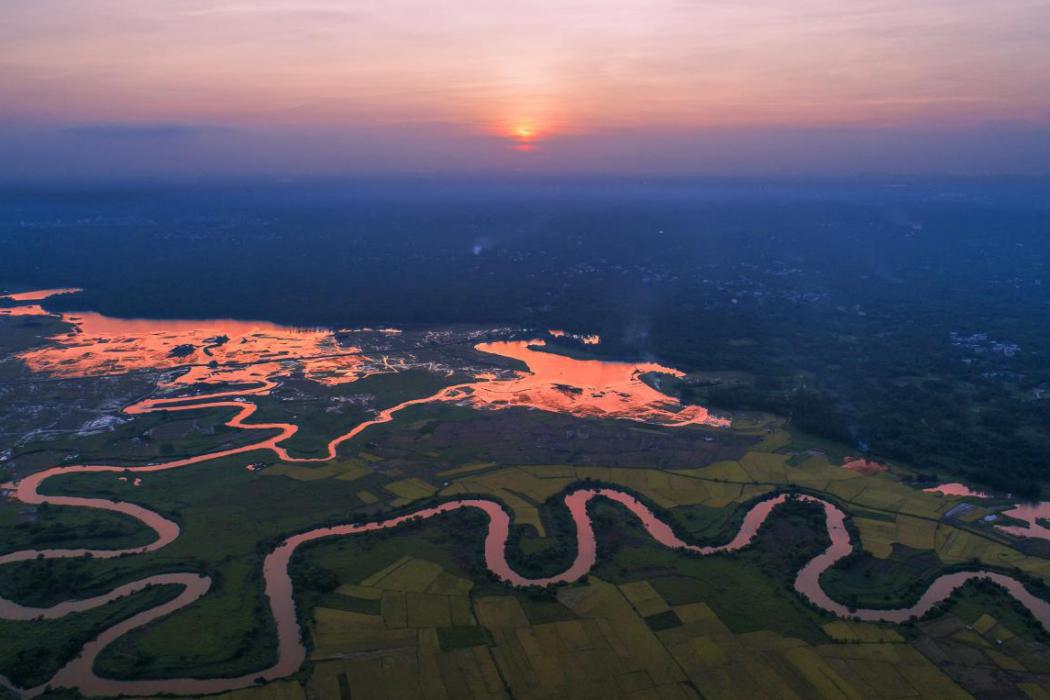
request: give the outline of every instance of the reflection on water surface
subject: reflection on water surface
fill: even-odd
[[[19,302],[32,301],[39,301],[53,296],[76,293],[82,291],[80,288],[54,288],[52,289],[36,290],[32,291],[0,295],[0,298],[8,299]]]
[[[718,426],[729,426],[728,419],[713,417],[704,407],[693,405],[685,406],[642,381],[642,375],[653,373],[682,377],[681,371],[651,362],[615,362],[573,358],[542,350],[544,340],[508,341],[479,344],[476,350],[522,361],[529,369],[510,379],[499,379],[475,385],[471,403],[477,406],[496,408],[510,406],[522,406],[592,418],[624,418],[672,426],[699,424]]]
[[[52,343],[23,352],[19,356],[32,371],[65,378],[119,374],[142,370],[182,369],[161,382],[162,388],[216,384],[270,384],[294,374],[325,385],[350,383],[376,372],[392,373],[430,365],[385,355],[370,358],[360,347],[341,344],[337,335],[352,335],[352,330],[300,329],[262,321],[118,319],[91,312],[62,313],[61,318],[73,328],[50,339]],[[521,361],[529,368],[524,372],[473,371],[474,380],[461,391],[441,392],[432,400],[464,402],[479,408],[492,409],[520,406],[584,417],[629,419],[670,426],[701,425],[728,426],[728,419],[713,417],[703,406],[685,406],[641,379],[648,373],[682,377],[681,371],[652,362],[617,362],[573,358],[542,350],[544,340],[488,342],[475,346],[480,352]],[[584,344],[599,343],[599,337],[552,330],[551,336],[573,338]],[[12,314],[46,314],[38,305],[10,307]],[[21,294],[26,300],[71,290],[50,290]],[[385,337],[401,335],[398,329],[361,329]]]

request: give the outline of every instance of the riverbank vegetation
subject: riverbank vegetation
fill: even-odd
[[[851,447],[798,429],[794,421],[761,412],[741,411],[730,429],[671,428],[559,415],[519,408],[488,412],[445,404],[414,406],[346,443],[334,461],[286,464],[264,450],[142,475],[139,484],[122,472],[63,475],[45,481],[41,492],[140,503],[179,524],[180,537],[157,552],[114,559],[29,560],[4,566],[0,596],[40,606],[100,593],[155,572],[190,571],[209,576],[213,588],[196,603],[119,638],[98,657],[98,673],[119,678],[227,677],[253,673],[274,663],[277,639],[263,587],[262,561],[286,536],[325,525],[376,520],[455,498],[484,497],[499,502],[513,517],[507,560],[523,575],[538,577],[562,571],[576,554],[575,528],[561,500],[568,489],[606,485],[635,495],[691,543],[719,545],[732,537],[750,505],[779,492],[811,493],[844,510],[856,553],[825,574],[826,591],[849,606],[893,607],[913,602],[924,583],[946,571],[974,566],[1010,572],[1043,597],[1050,563],[1037,549],[1008,537],[983,519],[997,504],[924,493],[915,487],[923,472],[895,462],[871,474],[840,468]],[[598,565],[577,584],[518,590],[502,583],[483,566],[483,515],[459,512],[389,532],[319,541],[303,548],[291,563],[298,609],[310,655],[308,666],[286,686],[325,696],[349,692],[414,695],[427,686],[442,689],[436,696],[608,693],[645,688],[674,696],[689,684],[715,696],[722,681],[748,686],[756,676],[802,695],[817,693],[828,674],[863,695],[870,672],[888,662],[909,689],[927,683],[951,693],[979,688],[989,675],[960,675],[951,659],[978,655],[999,670],[1000,681],[1022,687],[1046,660],[1046,640],[1010,599],[980,585],[968,587],[924,620],[897,627],[838,620],[810,605],[791,587],[798,569],[829,544],[819,507],[792,501],[777,509],[747,550],[701,558],[655,545],[622,506],[599,500],[589,508],[597,538]],[[67,507],[24,508],[6,501],[0,505],[0,533],[11,546],[133,546],[149,542],[153,535],[124,516]],[[431,392],[453,378],[428,378],[419,372],[380,377],[309,396],[310,385],[298,378],[263,400],[258,420],[290,420],[366,388],[379,407]],[[310,454],[361,416],[355,406],[339,417],[305,418],[296,453]],[[153,415],[153,434],[169,434],[178,454],[188,413],[199,425],[222,422],[228,410]],[[86,635],[73,617],[53,621],[50,634]],[[127,443],[139,428],[136,420],[107,434],[115,445]],[[17,657],[0,658],[0,673],[24,673]],[[930,650],[958,642],[970,646],[943,659]],[[105,434],[84,443],[103,455],[107,449]],[[964,517],[952,512],[964,501],[974,506]],[[756,658],[776,669],[762,677]],[[957,624],[981,629],[960,637]],[[1012,646],[998,653],[1007,632]],[[602,677],[604,666],[623,672]]]
[[[95,609],[55,619],[18,621],[0,619],[0,672],[16,685],[25,688],[32,688],[45,683],[62,667],[80,653],[82,647],[104,630],[133,615],[171,600],[181,592],[182,587],[177,585],[162,585],[151,587]],[[80,597],[74,594],[66,598]]]
[[[299,326],[511,325],[601,334],[603,342],[586,350],[607,357],[649,357],[692,372],[737,372],[742,380],[683,386],[683,396],[709,406],[771,411],[792,419],[796,427],[943,476],[948,474],[1033,497],[1046,482],[1044,459],[1050,448],[1050,364],[1046,296],[1049,222],[1045,180],[894,178],[839,183],[784,181],[751,186],[695,178],[602,181],[529,179],[446,185],[406,177],[397,181],[329,180],[297,184],[215,183],[210,187],[0,191],[0,208],[18,213],[0,221],[0,281],[33,286],[77,285],[86,291],[45,301],[54,309],[91,309],[122,317],[263,318]]]
[[[272,664],[275,641],[259,573],[262,557],[287,534],[322,525],[377,517],[457,496],[479,495],[500,500],[515,518],[508,558],[524,574],[537,575],[562,569],[575,554],[575,532],[559,497],[575,485],[610,485],[637,494],[691,542],[720,543],[732,536],[750,503],[780,489],[798,489],[831,498],[848,512],[861,558],[827,574],[829,592],[849,603],[851,594],[891,605],[885,594],[908,597],[910,590],[862,574],[869,561],[888,568],[888,581],[900,580],[897,559],[914,575],[917,560],[932,573],[967,554],[999,563],[1009,547],[940,519],[954,501],[914,490],[891,472],[868,476],[837,467],[773,421],[738,424],[737,430],[753,430],[752,448],[736,460],[677,470],[560,465],[502,467],[490,462],[415,471],[390,436],[415,430],[427,450],[427,411],[422,407],[352,444],[336,462],[314,465],[279,464],[265,454],[249,454],[147,475],[137,488],[109,473],[58,477],[46,483],[46,492],[133,499],[179,522],[181,537],[159,553],[118,560],[32,561],[6,567],[4,595],[48,604],[164,570],[194,570],[212,577],[213,590],[194,605],[125,636],[100,655],[98,668],[110,676],[133,678],[244,674]],[[644,629],[657,638],[685,634],[701,605],[734,635],[769,634],[832,650],[838,639],[824,628],[836,620],[808,605],[789,585],[799,567],[826,546],[821,512],[813,506],[789,503],[774,512],[751,548],[732,554],[694,558],[656,546],[622,507],[598,500],[591,508],[598,545],[598,565],[581,583],[547,590],[514,590],[497,581],[484,567],[482,549],[483,515],[459,512],[397,531],[319,541],[303,549],[293,563],[296,596],[313,661],[302,678],[314,688],[339,687],[340,673],[359,685],[365,663],[349,669],[329,657],[382,640],[391,651],[411,647],[424,657],[472,659],[478,674],[514,674],[500,649],[510,628],[585,624],[574,590],[617,590]],[[1026,629],[1009,601],[991,595],[974,599],[967,593],[937,614],[970,618],[975,605],[1019,636]],[[1046,569],[1044,560],[1015,553],[1010,563],[1038,576]],[[912,545],[885,560],[884,545],[900,535]],[[201,644],[197,632],[223,619],[211,642]],[[923,639],[922,626],[893,643]],[[405,672],[421,684],[427,676],[419,668]],[[46,520],[61,523],[66,516],[57,508]],[[930,523],[928,541],[917,524]]]

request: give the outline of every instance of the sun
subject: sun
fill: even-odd
[[[513,150],[523,152],[531,152],[537,150],[550,134],[546,128],[539,125],[534,119],[519,118],[521,119],[507,120],[503,121],[492,128],[492,133],[507,141]]]
[[[508,135],[517,141],[522,142],[530,142],[538,140],[541,135],[540,131],[535,124],[528,122],[519,122],[511,125],[508,130]]]

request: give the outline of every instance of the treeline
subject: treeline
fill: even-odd
[[[634,188],[609,183],[500,188],[484,183],[400,188],[394,184],[267,187],[91,193],[34,193],[0,203],[0,280],[28,285],[85,287],[85,292],[48,301],[55,308],[88,308],[120,316],[262,318],[294,324],[375,325],[507,324],[602,334],[603,344],[584,349],[610,357],[653,358],[686,370],[728,370],[749,373],[754,381],[706,389],[687,398],[718,407],[765,410],[788,416],[797,428],[907,462],[920,470],[953,474],[1031,496],[1047,481],[1050,429],[1044,395],[1050,390],[1050,226],[1045,183],[908,182],[892,198],[880,184],[850,189],[814,185],[770,196],[735,194],[684,182]]]

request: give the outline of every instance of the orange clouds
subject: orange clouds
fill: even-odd
[[[261,0],[257,2],[82,0],[68,3],[61,14],[48,3],[13,3],[0,10],[0,82],[17,114],[73,117],[83,120],[187,120],[259,124],[443,122],[475,126],[532,118],[534,128],[557,131],[619,129],[642,125],[869,124],[1045,117],[1050,103],[1038,86],[1050,71],[1050,47],[1036,28],[1050,25],[1050,6],[1015,0],[992,4],[923,0],[862,0],[845,7],[830,0],[789,0],[777,3],[679,3],[671,0],[494,3],[470,0],[444,4],[439,13],[422,0],[405,0],[359,7],[332,1],[304,4]]]

